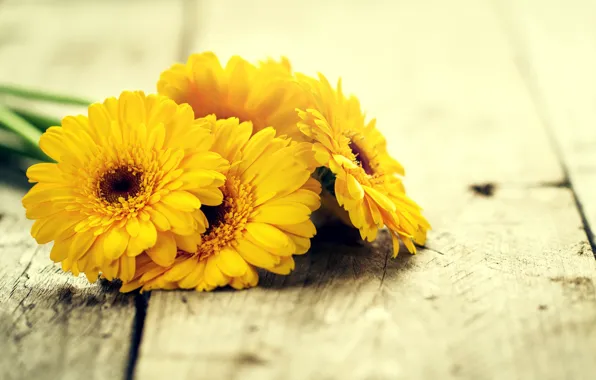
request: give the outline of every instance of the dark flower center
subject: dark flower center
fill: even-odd
[[[225,221],[225,216],[229,208],[225,200],[220,205],[216,206],[202,206],[201,209],[205,215],[209,224],[205,234],[209,234],[213,229]]]
[[[141,191],[141,173],[129,171],[127,167],[122,167],[106,172],[101,179],[99,186],[100,197],[110,203],[116,203],[120,197],[127,199],[135,196]]]
[[[352,141],[351,143],[350,141],[350,147],[352,152],[356,158],[356,160],[360,165],[362,167],[366,174],[370,175],[374,175],[374,171],[370,164],[370,163],[363,150],[356,144]]]

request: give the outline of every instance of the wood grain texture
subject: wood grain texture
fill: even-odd
[[[184,292],[154,292],[150,303],[137,379],[155,379],[171,376],[182,379],[208,378],[233,379],[497,379],[589,379],[596,367],[593,356],[596,345],[595,324],[594,264],[569,193],[562,189],[503,190],[495,198],[485,199],[462,194],[449,227],[438,231],[432,239],[433,246],[444,254],[426,250],[413,257],[403,254],[396,260],[388,259],[390,249],[385,235],[374,247],[351,245],[337,241],[319,242],[309,256],[301,258],[296,272],[289,277],[268,276],[257,289],[245,292],[218,292],[207,294]]]
[[[367,114],[378,118],[378,125],[390,139],[389,143],[398,158],[408,170],[407,180],[415,186],[427,187],[431,183],[445,177],[445,170],[457,170],[458,179],[467,182],[497,181],[503,183],[531,184],[563,181],[564,177],[527,89],[517,69],[508,40],[490,2],[458,0],[447,3],[440,1],[397,2],[389,0],[345,3],[339,0],[320,1],[310,0],[289,3],[270,0],[232,1],[235,6],[225,6],[216,1],[201,1],[200,16],[201,34],[197,36],[191,51],[214,50],[224,62],[235,53],[253,60],[288,55],[296,70],[312,74],[320,71],[334,81],[341,75],[345,91],[357,94]],[[457,181],[445,181],[442,186],[462,186]]]
[[[123,379],[128,362],[133,322],[135,311],[133,297],[119,295],[117,288],[89,284],[85,278],[76,278],[63,272],[49,260],[49,247],[38,246],[28,233],[32,223],[24,219],[20,201],[23,193],[21,188],[12,188],[2,182],[0,190],[0,315],[0,378],[8,380],[45,378],[52,379],[101,379],[107,376],[114,379]]]
[[[20,200],[26,189],[22,184],[24,174],[0,168],[0,380],[33,379],[125,379],[130,365],[131,347],[135,314],[135,296],[120,296],[116,287],[88,283],[84,277],[76,278],[62,271],[49,260],[49,246],[38,247],[29,234],[31,223],[25,220]],[[181,1],[88,1],[25,0],[0,2],[0,81],[75,94],[97,100],[107,96],[117,96],[124,89],[154,91],[159,73],[170,65],[176,56],[182,15]],[[38,106],[39,110],[62,116],[67,112],[84,110],[66,107]]]
[[[408,190],[426,209],[434,228],[426,248],[414,257],[403,253],[395,260],[390,259],[386,236],[371,246],[343,240],[343,231],[321,232],[310,255],[298,259],[298,268],[290,277],[266,276],[258,289],[240,292],[223,291],[207,294],[188,292],[153,292],[148,311],[135,379],[181,378],[264,379],[591,379],[596,368],[596,297],[595,292],[596,266],[571,190],[555,186],[566,179],[540,114],[516,64],[516,59],[493,3],[487,1],[351,2],[300,2],[292,6],[264,0],[235,3],[235,8],[214,1],[202,2],[200,22],[205,33],[196,40],[194,50],[212,49],[224,56],[238,53],[253,58],[286,53],[300,70],[343,75],[345,90],[356,92],[371,115],[377,116],[396,157],[406,165]],[[492,196],[469,189],[475,185],[494,189]]]
[[[596,225],[596,44],[596,24],[593,19],[596,12],[596,2],[588,0],[578,0],[571,2],[558,0],[546,1],[510,1],[497,3],[497,8],[501,13],[504,29],[508,31],[517,56],[518,67],[535,99],[539,112],[552,133],[553,143],[558,149],[568,172],[570,181],[581,205],[587,222],[592,228],[588,229],[594,245]]]
[[[176,58],[181,34],[183,10],[182,0],[154,0],[104,1],[18,0],[1,4],[0,21],[0,81],[68,93],[97,101],[109,96],[118,96],[122,90],[156,91],[156,83],[160,73],[171,65]],[[38,105],[39,110],[63,115],[65,108]]]

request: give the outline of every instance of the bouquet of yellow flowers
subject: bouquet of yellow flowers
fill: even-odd
[[[213,53],[193,54],[185,64],[176,64],[162,73],[157,83],[157,93],[126,92],[98,103],[1,86],[0,93],[34,99],[50,99],[65,103],[89,105],[87,115],[67,116],[59,124],[33,113],[16,112],[0,104],[0,124],[20,138],[19,144],[0,147],[42,161],[27,168],[27,176],[34,185],[22,200],[28,218],[35,221],[30,232],[39,244],[54,243],[49,257],[76,276],[83,272],[92,283],[100,277],[122,281],[122,291],[183,288],[203,291],[225,286],[241,289],[258,285],[258,268],[285,276],[295,268],[293,256],[306,253],[317,230],[311,215],[321,207],[360,232],[362,240],[375,241],[379,230],[386,227],[393,239],[394,257],[398,253],[400,240],[412,254],[416,251],[415,244],[423,244],[430,225],[421,214],[421,208],[407,196],[401,180],[405,169],[388,153],[385,139],[372,121],[366,121],[357,97],[344,95],[340,82],[334,88],[322,74],[315,78],[293,72],[287,59],[252,64],[235,55],[223,67]]]

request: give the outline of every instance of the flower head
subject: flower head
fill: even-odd
[[[251,121],[256,132],[270,126],[274,127],[279,135],[285,134],[292,137],[302,139],[302,136],[295,126],[298,121],[295,109],[305,104],[306,95],[296,83],[288,60],[284,58],[279,62],[270,60],[254,65],[238,56],[233,56],[223,68],[217,57],[212,52],[190,55],[186,64],[176,64],[161,74],[157,87],[159,93],[172,99],[179,104],[186,103],[191,105],[197,118],[213,114],[220,119],[235,117],[242,122]]]
[[[268,127],[254,134],[251,122],[239,123],[238,119],[233,118],[216,121],[214,117],[207,117],[213,128],[215,141],[212,149],[231,162],[231,168],[226,174],[227,180],[221,188],[224,200],[219,206],[202,207],[208,227],[201,235],[201,241],[197,247],[179,246],[179,253],[174,264],[163,268],[142,256],[137,263],[138,273],[134,281],[123,286],[123,292],[140,287],[145,290],[157,288],[193,288],[197,290],[208,290],[227,285],[240,289],[257,285],[258,277],[255,267],[263,268],[276,273],[287,274],[295,267],[292,255],[305,253],[310,247],[310,239],[315,233],[315,228],[309,217],[312,211],[319,207],[319,184],[311,177],[312,163],[306,158],[311,150],[309,143],[296,143],[284,138],[275,137],[275,129]]]
[[[343,94],[340,80],[337,90],[333,89],[325,77],[320,75],[319,80],[298,74],[298,78],[302,84],[312,95],[312,108],[297,110],[301,121],[298,125],[299,129],[314,142],[313,148],[317,160],[324,169],[318,173],[324,175],[330,171],[329,191],[348,214],[349,222],[359,229],[362,238],[371,241],[375,239],[380,228],[387,226],[393,238],[395,256],[399,248],[399,238],[403,241],[410,252],[415,252],[413,241],[422,243],[430,226],[421,214],[420,209],[406,194],[400,176],[404,174],[404,168],[388,154],[385,137],[375,128],[375,120],[366,123],[357,98],[353,96],[348,97]]]
[[[145,252],[150,259],[160,265],[171,265],[175,259],[178,245],[194,249],[207,226],[204,216],[199,210],[202,205],[215,206],[222,202],[222,194],[219,188],[225,181],[224,172],[230,164],[218,154],[209,150],[213,143],[213,135],[205,122],[195,121],[192,109],[187,105],[178,105],[165,97],[134,92],[123,92],[119,98],[109,98],[102,103],[91,104],[87,116],[65,117],[61,127],[50,127],[40,139],[40,148],[57,163],[34,164],[27,172],[30,182],[37,182],[23,199],[28,218],[36,220],[30,232],[40,245],[54,240],[51,258],[75,274],[84,271],[93,282],[100,271],[108,279],[119,278],[126,282],[133,278],[135,269],[135,257]]]

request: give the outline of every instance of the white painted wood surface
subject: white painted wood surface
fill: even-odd
[[[85,278],[75,278],[62,272],[59,266],[53,265],[49,259],[49,247],[39,247],[28,233],[31,223],[24,218],[20,203],[23,192],[22,188],[11,188],[3,180],[0,184],[0,319],[0,378],[7,380],[20,379],[100,379],[104,378],[123,379],[129,362],[129,356],[135,310],[133,297],[120,295],[116,286],[89,284]]]
[[[590,191],[591,98],[596,31],[591,23],[588,0],[531,2],[455,0],[345,2],[337,0],[295,2],[267,0],[104,1],[6,0],[0,3],[0,80],[39,86],[98,98],[134,88],[152,90],[159,71],[193,51],[213,49],[224,59],[235,53],[254,59],[287,54],[297,70],[344,78],[344,89],[356,93],[387,135],[395,155],[406,166],[408,191],[423,205],[434,227],[427,248],[414,257],[403,253],[393,261],[384,235],[373,247],[352,241],[336,241],[337,230],[321,231],[310,255],[299,258],[297,270],[289,277],[266,275],[259,288],[240,292],[152,292],[137,361],[128,359],[138,343],[131,334],[135,312],[133,299],[58,272],[48,257],[48,248],[35,248],[19,203],[24,188],[0,174],[0,378],[127,378],[127,370],[135,368],[134,379],[411,379],[591,379],[596,371],[596,265],[572,194],[575,190],[586,211],[595,203]],[[494,196],[475,195],[470,185],[495,184]],[[566,188],[561,162],[567,167],[574,188]]]
[[[29,234],[31,223],[25,220],[20,200],[26,189],[21,178],[23,174],[1,167],[0,172],[0,380],[33,379],[127,379],[131,370],[131,356],[136,352],[134,331],[136,310],[134,296],[119,294],[116,286],[90,285],[85,278],[76,278],[63,272],[49,260],[49,246],[38,247]],[[149,7],[145,1],[116,2],[19,0],[0,2],[0,81],[38,87],[46,90],[67,91],[96,100],[117,94],[124,89],[141,89],[153,91],[159,72],[174,60],[178,51],[182,13],[182,1],[152,1]],[[66,112],[79,112],[83,110],[38,105],[39,110],[62,116]]]
[[[594,228],[596,228],[596,23],[594,19],[596,12],[596,2],[589,0],[580,0],[569,3],[558,1],[514,1],[510,0],[498,8],[502,15],[504,29],[508,31],[516,56],[518,67],[535,101],[537,109],[552,136],[555,145],[568,172],[569,179],[577,196],[587,222],[592,227],[590,231],[593,245],[596,239]]]
[[[199,294],[184,292],[155,292],[150,301],[136,373],[136,379],[157,379],[174,374],[175,378],[274,379],[591,379],[595,369],[596,334],[595,263],[570,189],[557,187],[565,178],[540,114],[516,64],[516,56],[493,3],[476,1],[356,2],[310,1],[290,4],[263,0],[224,5],[216,1],[203,2],[197,20],[204,32],[194,41],[194,50],[213,49],[225,57],[235,53],[257,57],[278,52],[290,56],[296,69],[312,72],[318,69],[333,76],[344,75],[344,89],[356,92],[392,142],[395,155],[407,168],[409,190],[425,207],[434,227],[426,249],[413,258],[404,254],[396,260],[388,259],[387,242],[382,240],[373,247],[351,245],[323,235],[309,256],[300,259],[295,273],[288,278],[267,277],[260,288],[242,293],[222,292]],[[487,183],[496,185],[495,196],[485,197],[471,193],[468,186]]]
[[[535,379],[590,379],[596,366],[593,353],[596,348],[596,337],[593,327],[596,316],[594,288],[594,259],[588,247],[570,195],[565,189],[502,189],[494,198],[486,199],[461,194],[459,199],[452,198],[450,226],[439,228],[430,241],[444,254],[426,250],[413,257],[403,254],[396,260],[390,259],[389,239],[382,240],[373,248],[330,242],[319,242],[309,256],[300,259],[296,272],[288,278],[267,277],[257,289],[242,293],[222,292],[199,294],[184,292],[154,292],[150,301],[136,379],[158,379],[170,376],[180,379],[212,378],[225,379]]]

